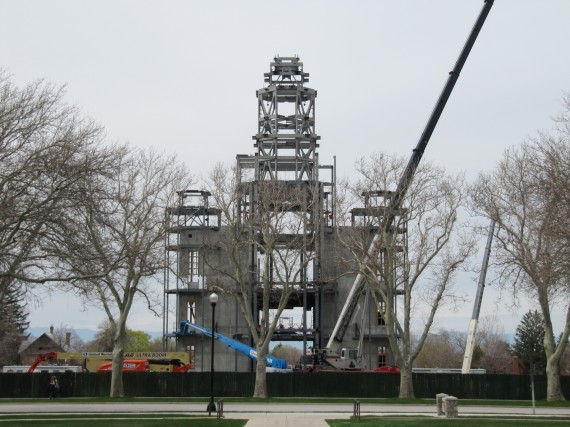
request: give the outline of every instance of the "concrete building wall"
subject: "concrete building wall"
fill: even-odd
[[[326,286],[323,307],[323,322],[321,326],[325,340],[324,345],[328,341],[341,312],[351,288],[356,278],[356,266],[350,252],[342,242],[348,242],[355,233],[351,226],[338,227],[337,232],[326,234],[324,241],[323,254],[321,266],[323,278],[330,283]],[[374,369],[378,367],[379,359],[379,347],[386,350],[386,364],[393,365],[394,363],[388,343],[386,326],[379,324],[378,315],[378,308],[374,299],[370,293],[366,300],[366,287],[359,297],[357,310],[347,330],[342,343],[342,348],[357,348],[362,335],[362,348],[364,369]]]
[[[228,230],[223,228],[219,230],[193,230],[180,237],[181,247],[191,247],[191,249],[182,249],[177,253],[181,273],[189,271],[191,255],[198,262],[197,277],[190,274],[182,275],[188,278],[185,289],[180,289],[177,299],[178,311],[178,322],[185,320],[212,329],[212,309],[209,299],[211,292],[210,288],[214,286],[219,297],[215,311],[215,332],[249,345],[249,328],[236,299],[230,292],[235,288],[231,281],[220,272],[229,269],[227,254],[224,248],[228,235]],[[177,336],[176,351],[192,351],[196,371],[209,371],[211,366],[211,338],[198,334]],[[249,371],[251,366],[250,358],[225,346],[220,341],[214,341],[214,366],[217,371]]]
[[[235,296],[230,293],[236,286],[218,270],[231,269],[224,246],[228,238],[228,230],[223,227],[219,230],[197,230],[180,237],[182,246],[202,247],[207,246],[206,255],[201,252],[200,257],[207,256],[207,262],[200,258],[200,277],[187,281],[184,288],[178,293],[178,323],[182,320],[187,320],[208,328],[212,328],[212,312],[209,300],[210,287],[215,287],[219,296],[219,300],[216,306],[216,332],[250,345],[250,333],[248,325]],[[321,271],[322,303],[317,307],[307,307],[317,311],[316,327],[322,335],[322,347],[326,345],[356,277],[354,264],[350,260],[350,253],[344,246],[335,232],[326,233],[322,241]],[[365,291],[359,297],[357,311],[345,334],[342,345],[343,348],[357,348],[362,338],[364,369],[373,369],[378,367],[378,347],[387,348],[386,364],[393,365],[386,334],[386,327],[378,324],[378,308],[370,295],[365,307]],[[187,351],[193,349],[195,367],[196,371],[209,371],[211,364],[211,339],[198,334],[177,337],[177,351]],[[254,366],[250,358],[227,347],[220,342],[215,341],[215,357],[214,366],[216,370],[244,372],[252,370]],[[179,250],[180,271],[188,271],[188,261],[192,249]],[[248,271],[249,258],[246,250],[241,253],[243,271]],[[341,238],[347,238],[351,231],[349,227],[338,229]],[[223,293],[224,288],[229,292]]]

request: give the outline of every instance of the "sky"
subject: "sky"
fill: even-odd
[[[308,86],[317,90],[316,131],[321,137],[319,152],[320,164],[331,164],[336,159],[338,177],[351,176],[356,160],[377,152],[410,155],[483,4],[483,0],[288,0],[209,0],[161,1],[137,0],[0,0],[3,19],[0,28],[0,65],[19,87],[43,78],[57,86],[66,85],[66,100],[105,127],[107,140],[160,149],[186,163],[197,177],[205,174],[217,162],[234,163],[236,154],[252,154],[257,122],[256,90],[264,87],[263,76],[275,56],[298,56],[311,76]],[[423,157],[445,167],[450,172],[464,171],[470,180],[497,164],[504,150],[543,130],[553,129],[552,118],[560,111],[562,95],[570,90],[570,56],[567,52],[570,39],[570,0],[496,0]],[[31,327],[66,326],[95,329],[105,318],[101,310],[82,311],[81,304],[71,295],[39,294],[44,304],[32,308]],[[488,287],[481,316],[496,315],[506,332],[512,332],[529,306],[526,301],[516,310],[507,309],[511,301],[506,297],[496,303],[497,291]],[[478,278],[469,276],[462,284],[470,300],[458,311],[442,311],[436,327],[467,331]],[[129,328],[160,332],[163,322],[137,305],[130,316]]]

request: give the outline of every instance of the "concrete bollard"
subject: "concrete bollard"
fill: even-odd
[[[454,418],[458,417],[458,399],[453,396],[449,396],[443,399],[443,406],[445,414],[447,418]]]
[[[437,415],[440,416],[444,415],[443,404],[443,399],[447,397],[448,397],[448,395],[444,393],[438,393],[440,394],[436,394],[436,401],[437,411]]]

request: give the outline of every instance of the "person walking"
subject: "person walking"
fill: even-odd
[[[55,399],[53,398],[59,397],[59,385],[56,376],[51,376],[50,381],[48,388],[48,397],[51,399]]]

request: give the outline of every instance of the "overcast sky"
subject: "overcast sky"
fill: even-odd
[[[177,155],[197,176],[206,173],[216,161],[233,162],[237,153],[252,154],[257,118],[256,90],[264,86],[263,77],[273,57],[298,55],[310,77],[309,86],[317,90],[316,130],[320,137],[320,164],[331,164],[336,155],[338,177],[351,175],[355,160],[379,151],[409,156],[482,6],[483,0],[406,0],[346,1],[324,0],[253,1],[31,0],[0,0],[3,19],[0,28],[0,65],[19,86],[43,77],[56,85],[66,85],[67,100],[106,127],[108,140],[148,147],[153,146]],[[472,178],[496,165],[504,150],[541,130],[553,129],[551,119],[559,110],[562,93],[570,90],[570,0],[496,0],[424,155],[451,171],[464,171]],[[95,328],[105,317],[98,310],[80,311],[80,304],[70,296],[53,296],[30,316],[32,326],[66,325]],[[506,332],[513,332],[527,306],[513,313],[504,309],[504,303],[493,304],[494,292],[486,293],[482,314],[499,313]],[[467,329],[472,309],[471,301],[459,312],[442,313],[439,326]],[[137,307],[128,326],[133,329],[162,330],[162,321]],[[477,280],[470,285],[473,299]]]

